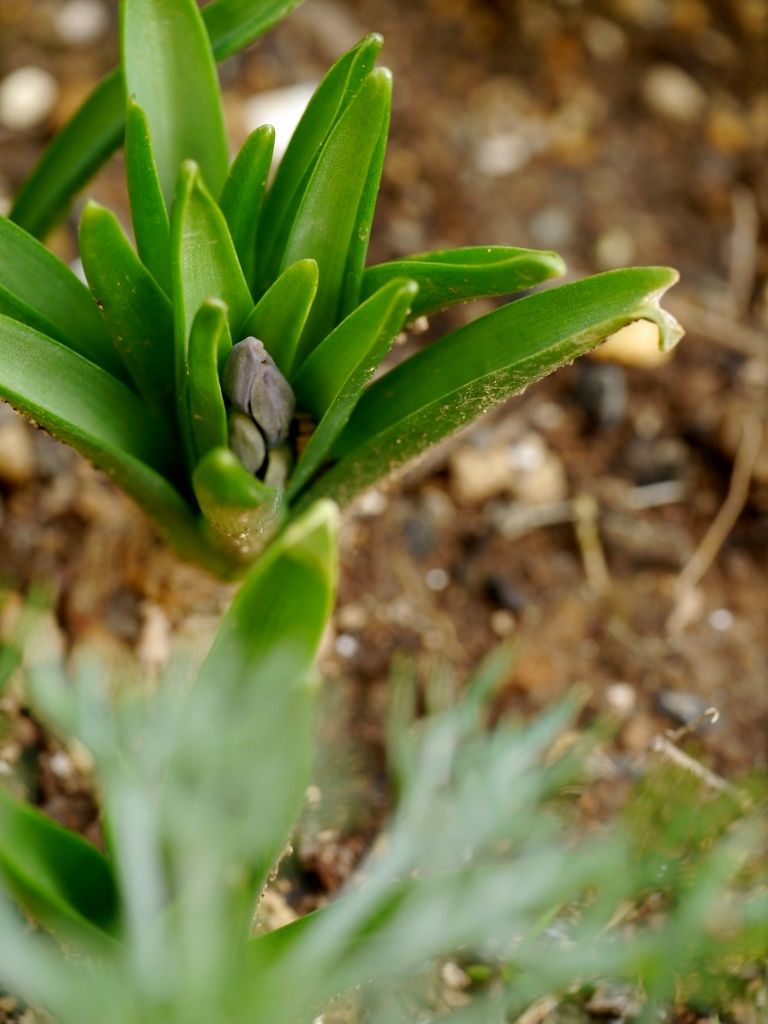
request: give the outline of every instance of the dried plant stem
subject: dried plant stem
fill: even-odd
[[[762,444],[763,426],[757,415],[746,415],[742,421],[742,436],[734,465],[728,492],[723,504],[697,548],[678,577],[675,589],[675,603],[667,621],[668,634],[678,634],[688,625],[691,618],[692,597],[699,583],[716,559],[718,554],[737,521],[748,499],[751,477]]]

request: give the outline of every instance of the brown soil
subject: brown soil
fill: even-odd
[[[399,479],[361,499],[344,518],[342,591],[324,666],[336,692],[350,695],[342,711],[369,763],[380,765],[385,691],[394,655],[406,653],[425,670],[445,660],[463,675],[499,640],[514,636],[519,654],[502,697],[505,705],[530,715],[579,683],[589,688],[591,714],[626,707],[614,754],[642,753],[654,734],[678,724],[668,708],[677,694],[695,709],[716,705],[722,718],[697,737],[697,754],[708,766],[730,778],[765,769],[768,761],[768,588],[768,434],[760,437],[768,393],[768,178],[768,8],[758,0],[598,0],[586,3],[525,0],[311,0],[223,75],[235,134],[243,135],[242,99],[252,92],[317,77],[340,51],[372,28],[386,35],[384,60],[395,72],[394,124],[372,250],[374,260],[427,248],[486,243],[557,248],[575,275],[632,263],[676,265],[683,279],[668,303],[689,331],[671,362],[652,370],[586,362],[561,372],[440,449]],[[169,556],[130,502],[71,452],[15,420],[0,417],[0,442],[27,452],[14,467],[0,469],[0,582],[18,595],[41,583],[55,594],[58,641],[68,648],[96,640],[108,651],[137,650],[148,665],[163,661],[172,636],[209,632],[230,592]],[[114,26],[106,41],[84,49],[60,47],[51,27],[52,0],[5,0],[0,8],[0,70],[32,63],[52,70],[62,89],[50,126],[23,135],[0,128],[0,190],[12,191],[56,125],[116,57]],[[737,456],[752,479],[735,522],[712,547],[713,563],[684,593],[683,628],[669,628],[682,574],[727,498]],[[89,192],[114,206],[122,206],[120,166],[116,161]],[[322,885],[335,889],[355,856],[335,865],[322,855]],[[71,221],[52,240],[56,250],[71,259],[75,253]],[[478,313],[479,304],[431,324],[432,334]],[[576,524],[567,502],[581,495]],[[500,458],[519,471],[498,473]],[[52,783],[42,802],[61,795]],[[368,819],[381,815],[380,794]]]

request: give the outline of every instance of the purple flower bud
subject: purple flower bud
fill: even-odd
[[[276,447],[286,439],[295,407],[295,399],[291,388],[260,340],[250,337],[234,345],[223,371],[222,378],[223,391],[236,411],[250,417],[262,431],[268,448]]]
[[[254,475],[260,470],[266,457],[266,445],[263,435],[255,423],[247,416],[237,412],[231,412],[229,418],[229,444],[231,449],[246,469]]]

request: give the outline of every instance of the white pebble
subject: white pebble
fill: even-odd
[[[476,165],[481,174],[491,177],[498,177],[513,173],[519,170],[527,164],[534,154],[535,148],[531,145],[530,141],[521,135],[510,133],[497,133],[482,140],[477,148],[475,156]]]
[[[425,578],[425,583],[430,590],[437,592],[445,590],[448,587],[450,580],[449,574],[442,568],[434,568],[427,572]]]
[[[245,127],[248,133],[265,124],[271,124],[275,130],[275,148],[274,155],[275,163],[280,161],[315,89],[315,84],[306,82],[261,93],[246,100],[243,106],[242,116]]]
[[[605,692],[605,699],[611,710],[622,717],[628,717],[635,711],[637,700],[637,695],[635,689],[631,684],[624,682],[616,682],[609,685]]]
[[[727,632],[734,626],[734,615],[727,609],[721,608],[713,611],[709,616],[709,624],[715,630],[721,632]]]
[[[627,47],[627,41],[625,33],[617,24],[599,16],[595,16],[587,20],[584,27],[584,41],[591,55],[596,59],[610,61],[619,59],[625,54]]]
[[[56,777],[64,779],[68,778],[72,773],[73,769],[73,765],[69,756],[62,751],[58,751],[50,758],[49,765],[51,771]]]
[[[650,68],[646,74],[642,83],[642,95],[647,105],[656,113],[665,118],[682,123],[693,123],[703,114],[707,104],[707,94],[697,81],[679,67],[669,64],[659,64]]]
[[[632,263],[635,257],[635,242],[633,236],[623,227],[617,226],[611,228],[604,232],[598,237],[595,247],[596,260],[599,267],[606,270],[625,267]]]
[[[64,43],[74,46],[87,45],[96,41],[102,37],[106,31],[109,23],[109,16],[106,7],[98,0],[69,0],[59,10],[55,19],[55,27],[59,36]]]
[[[342,633],[337,638],[334,645],[336,653],[341,657],[348,659],[352,658],[357,652],[359,647],[359,643],[358,639],[350,634]]]
[[[40,124],[50,115],[58,96],[58,85],[55,79],[48,71],[32,66],[27,66],[18,69],[7,76],[0,84],[0,123],[11,130],[23,130],[30,129]]]

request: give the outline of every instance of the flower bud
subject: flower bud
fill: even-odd
[[[255,423],[247,416],[237,412],[232,412],[229,417],[229,444],[231,449],[238,458],[247,471],[255,475],[261,468],[266,457],[266,444],[261,432]]]
[[[234,345],[222,373],[222,385],[224,393],[236,411],[251,418],[262,431],[268,448],[276,447],[286,439],[295,407],[295,399],[292,389],[265,348],[262,342],[252,336]]]

